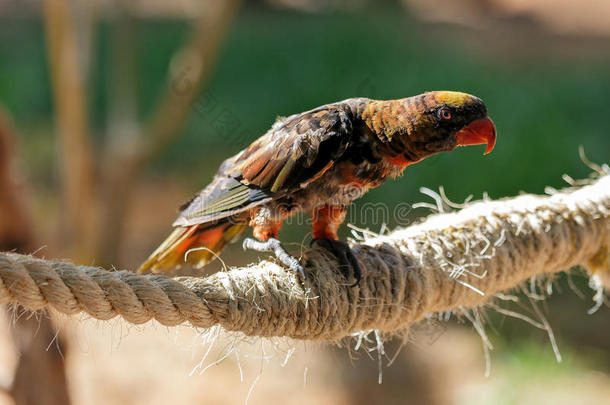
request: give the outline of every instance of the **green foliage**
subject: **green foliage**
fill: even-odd
[[[581,143],[591,159],[600,162],[608,161],[610,125],[605,109],[610,92],[610,56],[568,59],[545,52],[544,41],[531,41],[529,52],[513,55],[476,41],[466,41],[451,27],[423,25],[393,7],[355,13],[307,14],[248,7],[240,13],[224,46],[217,66],[205,93],[194,107],[183,137],[169,149],[155,166],[156,171],[179,173],[192,183],[193,190],[205,185],[221,161],[239,150],[265,131],[278,115],[287,115],[347,97],[399,98],[435,89],[461,90],[478,95],[485,100],[500,132],[496,150],[490,156],[482,157],[482,147],[474,147],[433,157],[408,169],[404,178],[383,186],[367,195],[363,201],[384,201],[389,205],[422,200],[417,188],[444,185],[449,197],[459,201],[471,193],[479,198],[485,190],[494,198],[525,191],[542,193],[544,185],[562,187],[561,174],[568,173],[576,177],[586,176],[589,171],[578,159],[577,148]],[[12,112],[25,137],[51,136],[52,112],[42,28],[38,21],[6,21],[0,31],[0,97]],[[180,21],[137,21],[137,85],[141,118],[147,119],[165,83],[170,56],[187,34],[188,26]],[[108,72],[111,61],[108,23],[103,23],[96,32],[91,83],[92,120],[96,134],[103,134],[108,100]],[[48,133],[39,130],[42,124],[49,127]],[[47,179],[47,172],[39,174],[39,179]],[[26,156],[30,162],[38,157]]]

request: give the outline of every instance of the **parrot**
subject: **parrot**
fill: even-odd
[[[267,132],[241,151],[223,162],[209,185],[180,207],[178,217],[173,224],[174,230],[139,268],[138,273],[160,273],[176,269],[186,264],[199,269],[212,261],[227,244],[238,239],[251,227],[253,238],[244,238],[243,248],[272,253],[284,265],[305,279],[305,269],[298,259],[287,252],[278,238],[284,220],[298,212],[311,213],[313,231],[312,245],[320,246],[336,257],[346,278],[353,277],[356,286],[361,278],[361,267],[347,243],[339,240],[337,232],[352,201],[389,179],[401,176],[406,167],[438,153],[453,150],[461,146],[486,144],[484,155],[493,151],[497,135],[495,124],[488,115],[486,104],[477,96],[455,91],[431,91],[411,97],[389,100],[378,100],[360,97],[323,105],[308,111],[278,119]]]

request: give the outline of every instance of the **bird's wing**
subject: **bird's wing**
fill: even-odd
[[[212,183],[185,205],[181,214],[174,224],[183,226],[203,223],[232,215],[279,197],[302,187],[329,169],[347,148],[352,131],[352,122],[347,112],[337,105],[328,105],[304,113],[291,116],[277,121],[267,133],[258,139],[240,153],[224,162]]]

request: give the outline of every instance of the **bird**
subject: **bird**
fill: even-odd
[[[278,119],[267,132],[241,151],[223,162],[209,185],[180,207],[173,231],[139,268],[138,273],[161,273],[189,265],[200,269],[214,259],[227,244],[238,239],[251,227],[254,238],[244,238],[243,248],[273,253],[281,263],[305,279],[305,269],[298,259],[288,253],[278,238],[283,221],[298,212],[311,213],[313,230],[312,244],[324,248],[336,257],[346,278],[352,275],[357,286],[362,276],[360,266],[348,244],[339,240],[337,232],[345,218],[347,207],[365,192],[401,175],[405,168],[437,153],[451,151],[461,146],[486,144],[485,155],[493,151],[498,133],[483,101],[475,96],[457,91],[430,91],[412,97],[389,100],[377,100],[360,97],[323,105],[305,112]]]

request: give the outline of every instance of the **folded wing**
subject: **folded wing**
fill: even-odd
[[[237,155],[224,162],[211,184],[182,207],[181,216],[174,222],[175,226],[187,226],[204,223],[236,215],[246,210],[294,191],[328,170],[347,148],[352,132],[352,124],[349,114],[337,104],[333,104],[278,120],[269,131]]]

